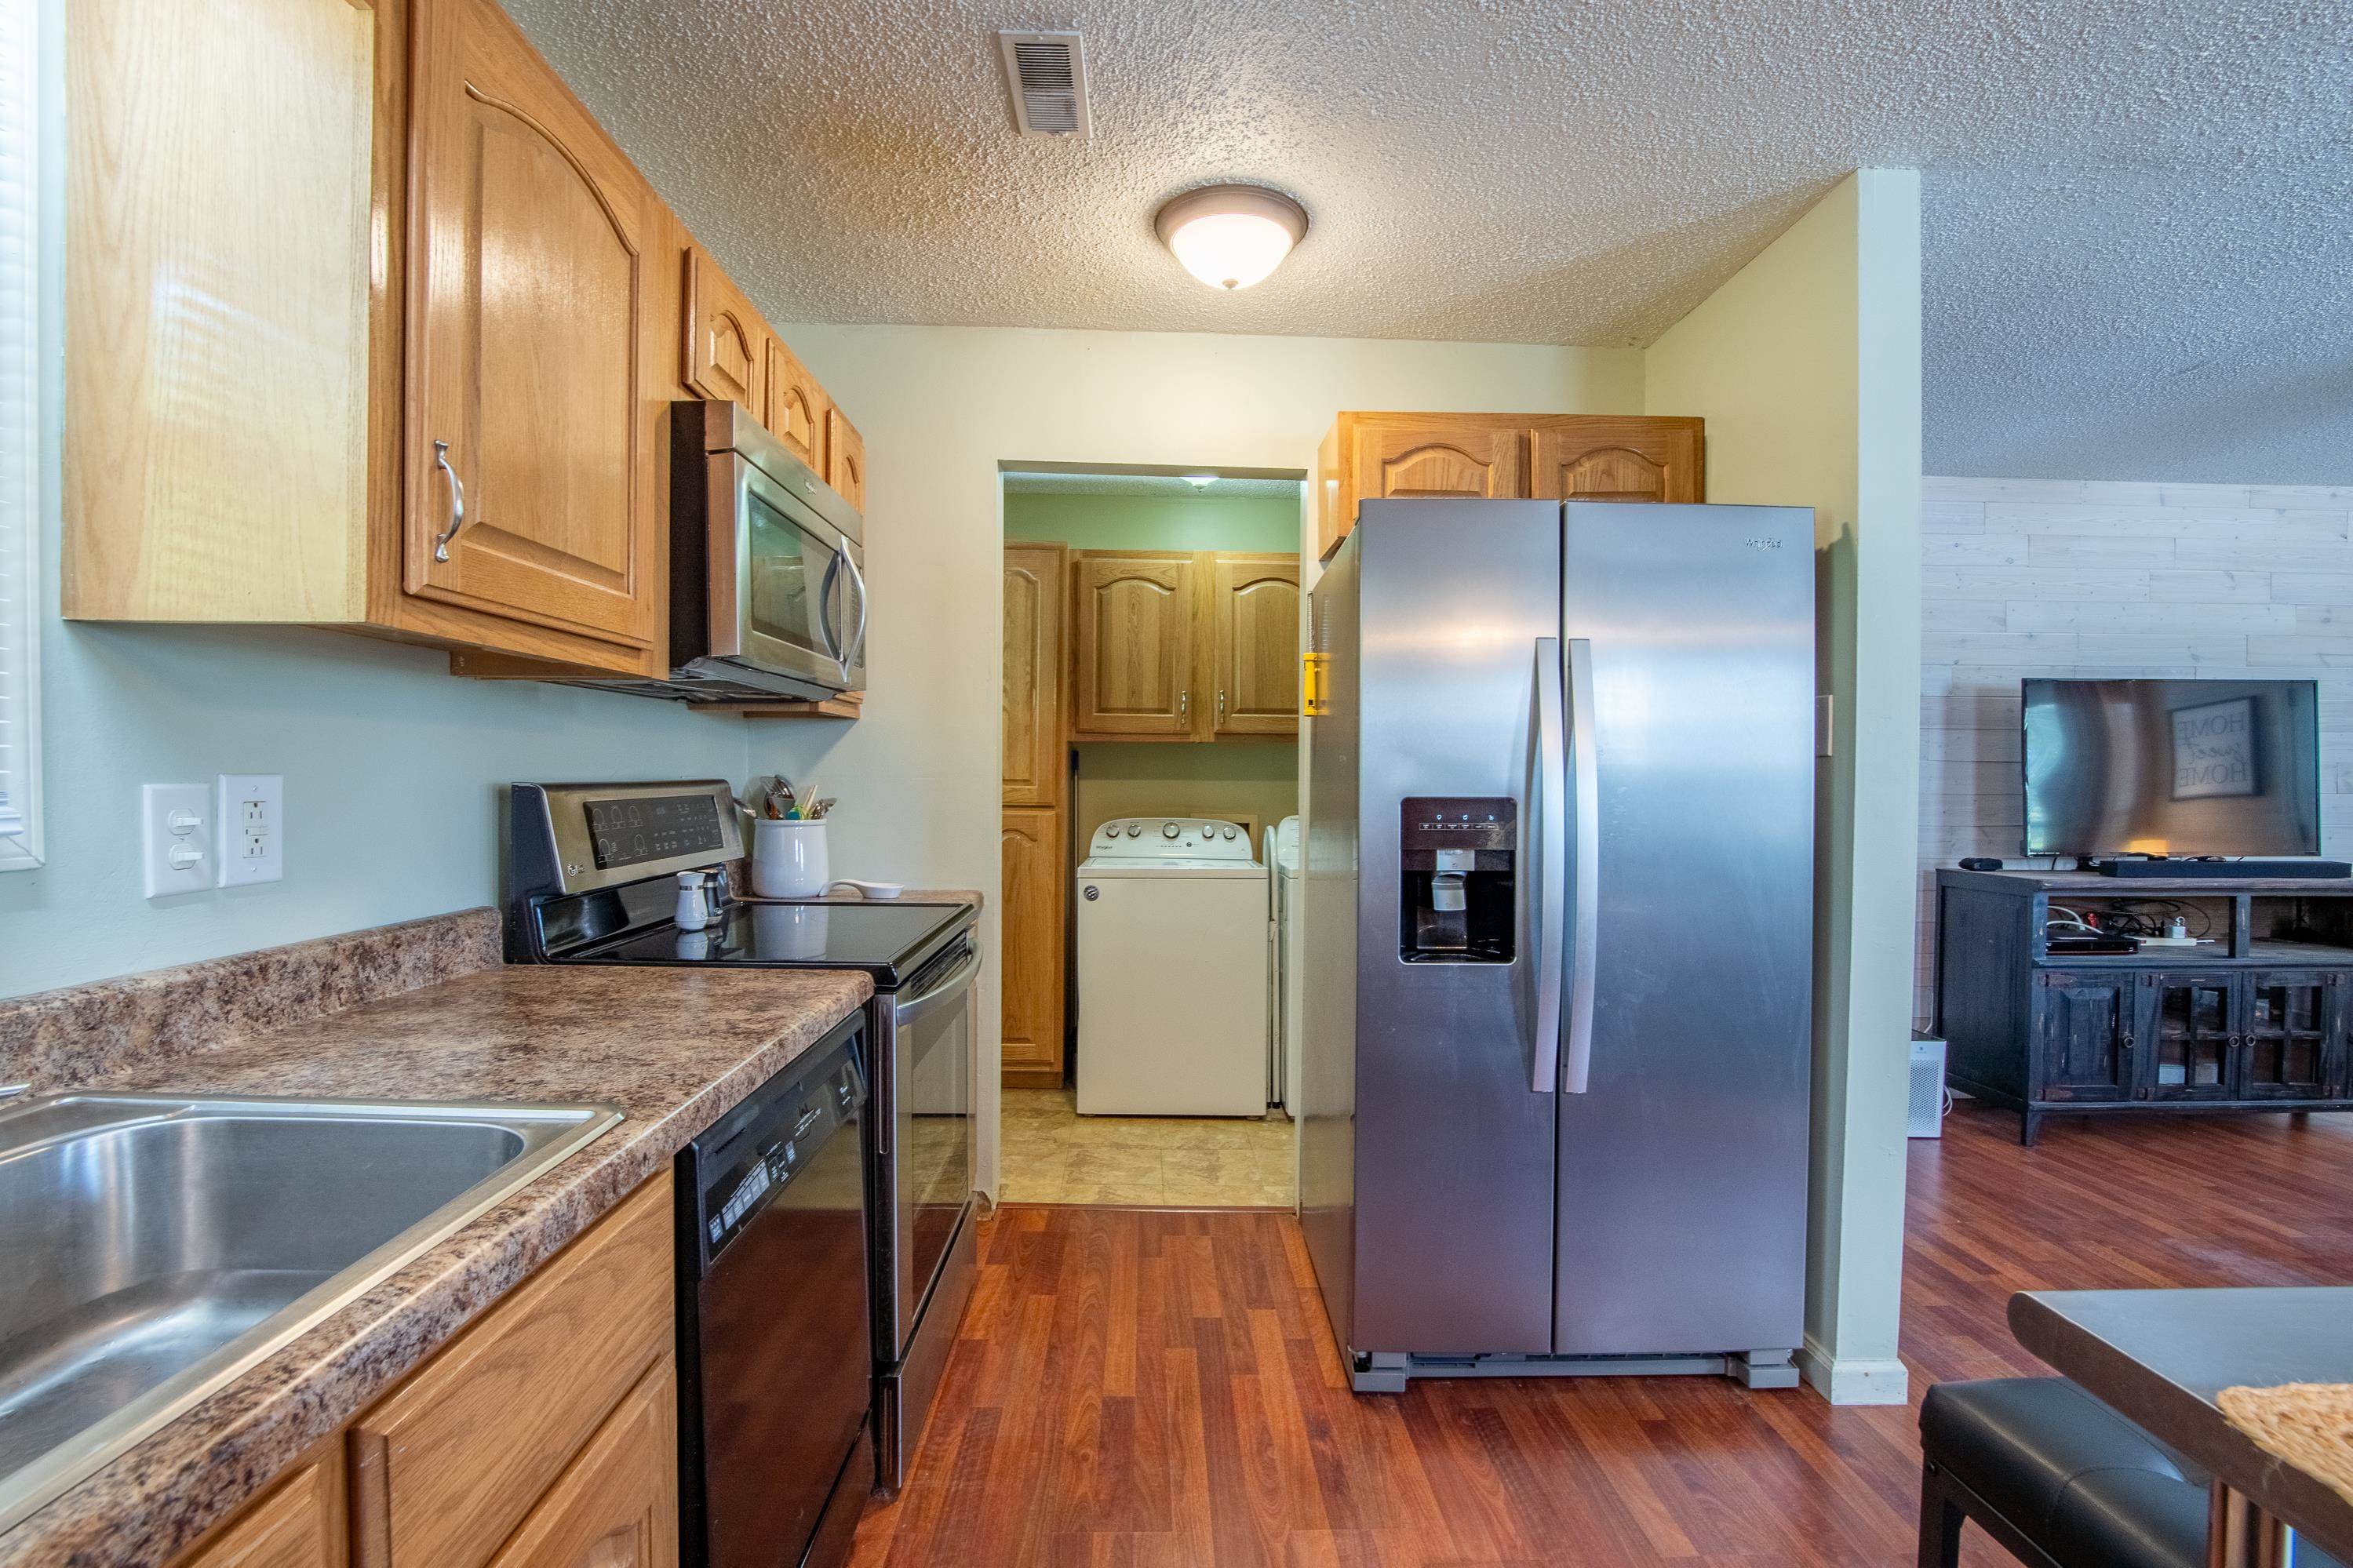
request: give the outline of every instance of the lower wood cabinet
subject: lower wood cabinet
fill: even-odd
[[[1063,813],[1053,807],[1007,806],[1001,809],[1002,941],[1001,1061],[1006,1083],[1015,1087],[1054,1087],[1060,1083],[1064,1066],[1065,938],[1069,876],[1065,865],[1065,831]]]
[[[185,1568],[339,1568],[346,1562],[344,1502],[340,1453],[332,1450],[317,1462],[306,1464],[179,1563]]]
[[[680,1557],[675,1371],[672,1358],[665,1354],[629,1394],[492,1561],[492,1568],[675,1568]]]
[[[678,1555],[674,1268],[671,1175],[665,1169],[506,1296],[401,1384],[322,1446],[320,1455],[180,1560],[174,1568],[674,1568]]]
[[[2135,1024],[2139,1001],[2137,976],[2111,970],[2104,972],[2047,971],[2037,978],[2043,994],[2036,1005],[2046,1095],[2082,1102],[2131,1099],[2137,1084]]]

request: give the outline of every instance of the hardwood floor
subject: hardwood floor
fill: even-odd
[[[1891,1565],[1913,1560],[1918,1458],[1911,1408],[1832,1408],[1809,1392],[1748,1394],[1720,1378],[1418,1382],[1405,1396],[1356,1396],[1347,1392],[1295,1224],[1285,1215],[1009,1205],[985,1231],[982,1272],[910,1488],[861,1521],[856,1562],[864,1568],[923,1564],[1067,1564],[1090,1568],[1488,1564]],[[2050,1125],[2038,1148],[2017,1146],[2014,1118],[1964,1107],[1941,1142],[1912,1144],[1904,1346],[1915,1399],[1936,1380],[2039,1372],[2004,1327],[2006,1298],[2026,1288],[2353,1282],[2353,1119],[2259,1116]],[[1972,1529],[1963,1562],[1982,1568],[2012,1562]]]

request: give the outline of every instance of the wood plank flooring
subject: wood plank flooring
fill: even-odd
[[[1808,1391],[1750,1394],[1718,1378],[1419,1382],[1402,1397],[1348,1393],[1295,1224],[1287,1215],[1012,1205],[987,1225],[980,1279],[909,1489],[860,1523],[860,1568],[932,1564],[1068,1564],[1074,1568],[1441,1568],[1454,1564],[1893,1565],[1912,1561],[1918,1460],[1912,1408],[1832,1408]],[[2014,1118],[1964,1107],[1941,1142],[1912,1145],[1904,1347],[1916,1400],[1933,1380],[2042,1371],[2010,1341],[2002,1315],[2010,1293],[2024,1288],[2353,1283],[2353,1119],[2259,1117],[2050,1124],[2040,1147],[2017,1146]],[[1971,1530],[1963,1560],[1977,1568],[2012,1562]]]

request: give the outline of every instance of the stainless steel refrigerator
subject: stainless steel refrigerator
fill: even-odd
[[[1726,1372],[1758,1386],[1789,1386],[1802,1323],[1810,1097],[1815,656],[1812,516],[1806,509],[1542,501],[1370,500],[1312,595],[1313,644],[1328,656],[1329,712],[1314,720],[1306,855],[1305,1035],[1300,1114],[1303,1226],[1333,1325],[1361,1390],[1400,1390],[1409,1375]]]

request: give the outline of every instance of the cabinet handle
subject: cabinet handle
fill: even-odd
[[[1224,689],[1220,689],[1218,693],[1217,701],[1217,717],[1219,723],[1223,722],[1227,710],[1227,696]]]
[[[448,527],[436,536],[433,558],[437,563],[448,563],[449,559],[448,545],[458,533],[465,521],[465,502],[462,483],[447,458],[448,442],[437,439],[434,443],[436,465],[448,479],[450,494]]]
[[[1189,713],[1189,690],[1180,691],[1179,712],[1180,718],[1188,717]]]

